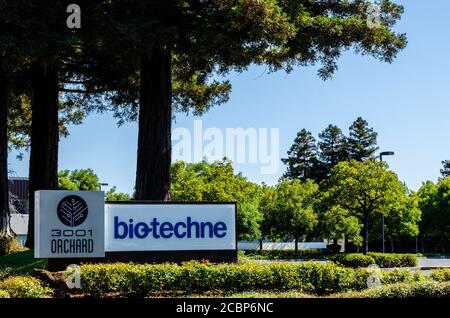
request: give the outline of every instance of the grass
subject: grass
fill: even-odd
[[[35,268],[46,268],[46,261],[41,259],[35,259],[33,249],[25,251],[7,255],[0,257],[0,280],[13,275],[22,275],[31,274]]]

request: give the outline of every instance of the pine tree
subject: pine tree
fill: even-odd
[[[372,128],[368,127],[368,122],[361,117],[358,117],[349,128],[348,147],[350,159],[353,159],[358,161],[362,161],[375,158],[375,153],[379,148],[375,145],[377,145],[377,134]]]
[[[444,160],[446,161],[442,161],[443,167],[444,168],[440,170],[440,172],[443,178],[446,178],[450,176],[450,160]]]
[[[315,139],[310,132],[303,128],[297,135],[293,144],[288,152],[288,158],[282,159],[282,162],[288,166],[287,171],[283,176],[290,179],[298,179],[305,181],[308,179],[315,179],[317,174],[316,171],[318,161],[317,158],[317,148]]]
[[[324,175],[324,177],[328,177],[331,173],[331,169],[338,163],[341,161],[345,161],[348,159],[347,140],[342,131],[339,127],[330,124],[324,131],[319,134],[319,139],[318,145],[319,157]]]

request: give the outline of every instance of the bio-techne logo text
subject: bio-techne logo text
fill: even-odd
[[[166,239],[175,238],[179,239],[188,238],[224,238],[227,234],[227,225],[223,222],[198,221],[188,216],[185,220],[181,220],[177,222],[161,221],[155,217],[151,218],[151,222],[135,222],[133,218],[122,220],[116,215],[114,218],[114,239],[131,239],[135,238],[140,239],[144,239],[148,238],[155,239]]]

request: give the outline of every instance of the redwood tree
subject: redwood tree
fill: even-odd
[[[7,130],[7,115],[8,109],[7,100],[8,102],[7,93],[7,79],[4,60],[4,52],[0,51],[0,240],[11,235],[9,201],[7,155],[8,151]]]
[[[187,1],[169,0],[165,1],[115,0],[101,3],[93,11],[103,18],[89,32],[98,32],[98,48],[110,52],[108,65],[115,69],[119,65],[129,67],[120,77],[126,79],[138,74],[137,81],[129,81],[130,86],[139,86],[139,100],[127,112],[133,114],[130,118],[139,119],[138,156],[136,179],[136,199],[165,200],[169,198],[169,178],[171,143],[171,118],[173,109],[201,114],[214,104],[214,98],[205,103],[201,95],[207,95],[214,76],[227,74],[232,71],[245,71],[250,64],[267,65],[271,71],[283,69],[290,72],[297,66],[322,65],[318,72],[322,78],[329,78],[337,68],[336,62],[343,51],[353,48],[360,53],[373,56],[385,62],[392,62],[398,52],[406,46],[406,37],[392,30],[404,9],[388,0],[383,1],[381,6],[380,25],[373,23],[375,19],[368,15],[370,2],[362,0],[351,1],[271,0],[199,0]],[[176,95],[175,90],[193,84],[201,90]],[[220,83],[216,87],[229,88],[226,83]],[[222,98],[230,89],[222,89]]]

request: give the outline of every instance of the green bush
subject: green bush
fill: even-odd
[[[372,256],[354,253],[343,254],[345,253],[342,254],[338,254],[330,256],[329,259],[330,260],[339,265],[346,267],[358,268],[359,267],[367,267],[370,265],[375,264],[375,260]]]
[[[399,254],[377,253],[369,253],[365,255],[357,253],[342,253],[329,256],[328,259],[342,266],[355,268],[360,267],[366,267],[372,264],[375,264],[382,268],[409,267],[413,267],[417,266],[417,260],[416,255],[412,254]]]
[[[238,254],[238,255],[247,257],[251,259],[261,259],[274,260],[293,259],[308,258],[306,259],[319,258],[325,258],[325,256],[329,254],[329,251],[325,249],[307,249],[303,250],[299,250],[296,255],[294,250],[265,250],[245,251],[244,254]]]
[[[0,237],[0,256],[2,256],[27,250],[28,249],[20,245],[20,243],[16,240],[14,236],[2,236],[4,237]]]
[[[82,291],[90,295],[102,297],[112,293],[143,296],[153,292],[168,292],[190,294],[200,294],[206,291],[220,291],[224,293],[232,293],[259,290],[283,291],[292,290],[319,295],[325,295],[333,293],[354,290],[361,290],[367,288],[367,279],[370,274],[366,269],[355,270],[351,268],[342,267],[332,262],[324,263],[282,263],[260,264],[256,263],[232,264],[213,264],[194,262],[189,262],[181,265],[173,264],[126,264],[122,263],[112,264],[90,264],[81,266],[81,273]],[[382,281],[391,282],[413,281],[413,276],[408,270],[406,274],[398,270],[397,272],[382,273]]]
[[[382,268],[406,267],[417,267],[417,258],[415,254],[402,254],[380,253],[368,253],[368,255],[374,258],[376,264]]]
[[[436,281],[441,282],[449,282],[450,280],[450,269],[438,269],[440,270],[435,270],[431,271],[430,276],[430,278]]]
[[[14,276],[6,279],[0,283],[0,289],[7,293],[11,298],[40,298],[47,297],[51,290],[41,284],[40,280],[36,278],[28,276]]]
[[[401,283],[381,286],[369,289],[359,292],[350,292],[334,295],[331,297],[340,298],[437,298],[450,297],[450,283],[441,283],[430,281],[418,281],[420,282],[406,283]]]
[[[0,299],[3,298],[10,298],[10,296],[8,292],[4,290],[0,290]]]

